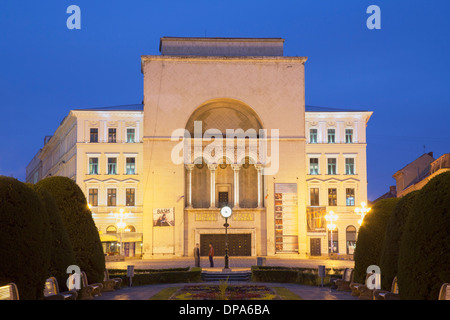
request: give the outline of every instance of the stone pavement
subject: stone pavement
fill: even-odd
[[[276,287],[283,286],[298,295],[305,300],[358,300],[358,298],[352,296],[347,292],[339,292],[326,287],[321,287],[301,285],[289,283],[263,283],[257,282],[270,287]],[[96,297],[95,300],[147,300],[163,289],[169,287],[179,287],[185,285],[182,283],[175,283],[173,284],[161,284],[130,287],[126,287],[116,291],[103,293],[102,296]],[[162,259],[132,260],[113,262],[107,262],[106,267],[109,269],[126,269],[128,265],[134,265],[136,269],[143,269],[150,268],[154,269],[163,268],[194,267],[194,262],[193,258],[184,257],[178,258],[171,258]],[[266,257],[266,265],[271,266],[318,268],[318,265],[324,265],[328,268],[337,268],[354,267],[354,262],[346,260],[310,259]],[[256,257],[230,257],[229,265],[232,271],[239,271],[248,270],[257,263]],[[224,261],[223,257],[215,257],[214,262],[214,268],[209,268],[209,262],[207,257],[202,257],[201,262],[202,271],[215,272],[221,272],[224,265]],[[229,284],[250,284],[253,282],[231,282],[230,280]],[[218,284],[218,282],[200,282],[206,285],[211,283]]]

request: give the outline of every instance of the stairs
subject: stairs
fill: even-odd
[[[212,272],[208,271],[210,272],[202,272],[202,280],[205,281],[209,282],[214,281],[223,281],[228,279],[228,281],[249,281],[251,278],[251,271],[247,271],[225,272]]]

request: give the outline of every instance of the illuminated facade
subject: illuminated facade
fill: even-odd
[[[133,110],[103,110],[104,114],[94,110],[70,111],[76,119],[76,159],[80,159],[74,169],[62,171],[53,166],[51,173],[74,177],[89,199],[91,189],[98,189],[103,198],[94,209],[96,223],[104,233],[110,224],[108,212],[128,208],[124,203],[108,204],[110,185],[116,185],[117,199],[126,199],[126,189],[135,188],[135,206],[131,216],[135,219],[136,233],[142,234],[142,255],[144,259],[160,255],[190,256],[196,243],[200,243],[201,255],[207,255],[209,241],[214,244],[217,256],[223,254],[225,230],[219,208],[226,205],[233,209],[228,228],[230,255],[251,256],[291,256],[328,255],[331,246],[336,254],[351,255],[356,237],[359,216],[354,212],[356,206],[367,199],[366,152],[366,126],[372,112],[305,106],[304,72],[306,57],[283,56],[284,39],[162,38],[160,46],[161,55],[141,56],[141,68],[144,79],[144,102]],[[97,127],[104,140],[112,123],[117,123],[118,132],[125,136],[127,128],[137,128],[135,143],[91,143],[85,140],[91,129]],[[47,177],[49,169],[42,170],[52,147],[44,147],[29,164],[29,179]],[[98,158],[100,168],[107,171],[113,163],[107,160],[115,155],[117,159],[117,174],[90,173],[91,158]],[[327,235],[325,216],[331,209],[338,217],[333,235]],[[135,175],[126,174],[127,166],[126,157],[135,155]],[[62,140],[51,138],[49,142],[58,145]],[[116,119],[101,120],[109,114]],[[65,122],[56,130],[64,131]],[[134,121],[125,118],[127,114],[133,117]],[[41,158],[42,169],[37,164]]]

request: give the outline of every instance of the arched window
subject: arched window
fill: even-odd
[[[115,226],[111,225],[112,226],[108,226],[106,229],[106,233],[109,234],[113,233],[117,233],[117,228]]]
[[[356,244],[356,229],[355,227],[350,225],[346,229],[346,246],[347,254],[353,255]]]
[[[328,231],[328,252],[331,253],[339,253],[338,240],[338,230],[336,227],[336,229],[332,231],[332,237],[329,229]],[[331,238],[333,243],[332,249],[331,246]]]

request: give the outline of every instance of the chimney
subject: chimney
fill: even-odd
[[[390,186],[390,193],[396,195],[397,194],[396,190],[396,186]]]

